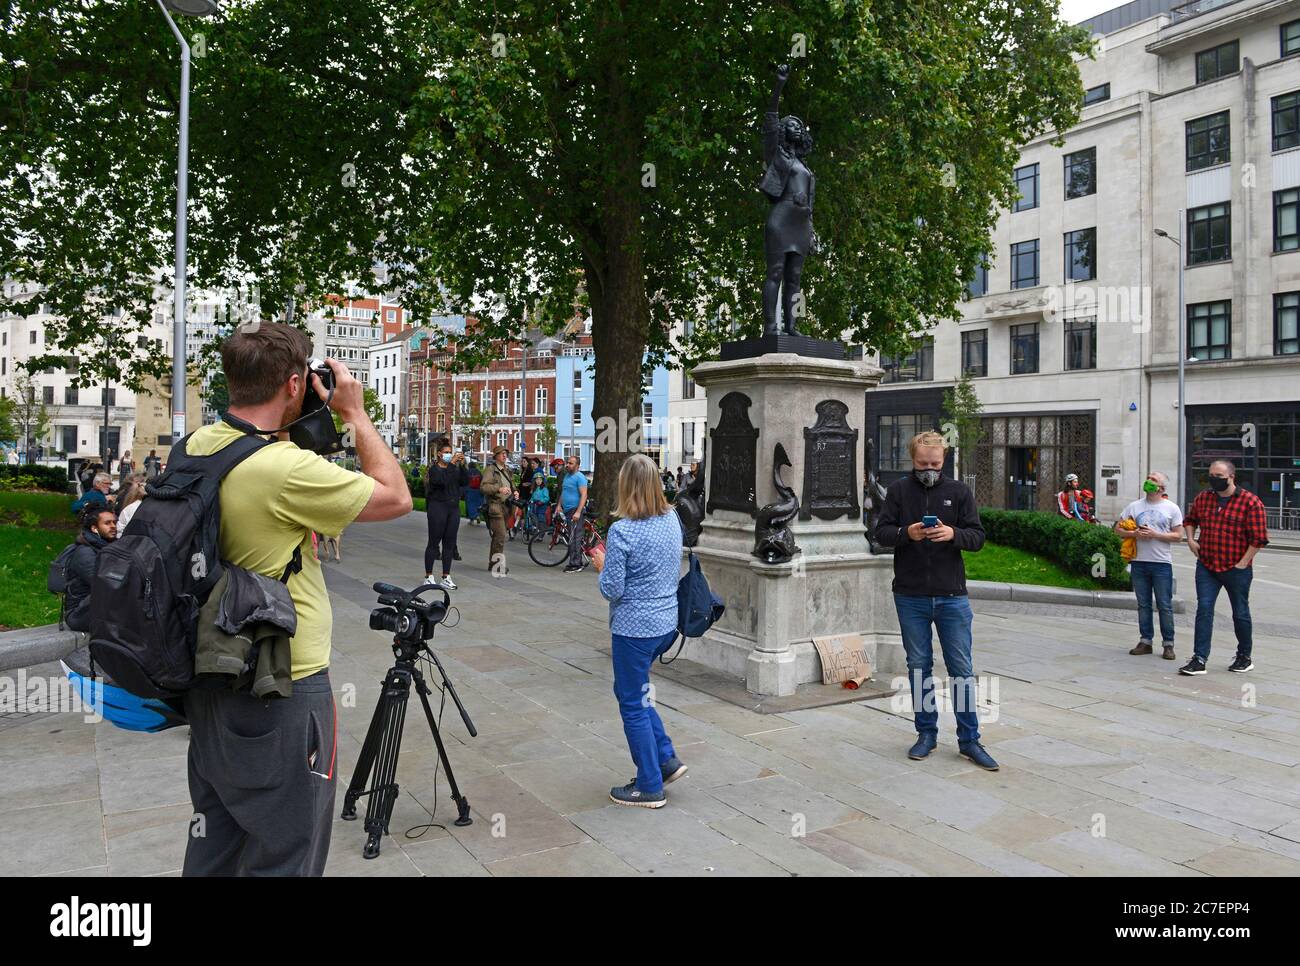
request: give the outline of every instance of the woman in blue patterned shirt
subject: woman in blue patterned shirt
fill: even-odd
[[[687,767],[678,759],[656,710],[649,675],[654,659],[672,645],[677,635],[677,584],[681,573],[682,529],[676,514],[665,500],[658,469],[648,457],[637,454],[624,461],[618,480],[617,520],[609,529],[606,548],[595,548],[590,557],[599,574],[599,590],[610,603],[614,689],[637,776],[628,785],[611,789],[610,798],[614,803],[658,809],[666,803],[663,786],[683,776]]]

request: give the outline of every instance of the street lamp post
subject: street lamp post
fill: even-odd
[[[185,434],[186,413],[186,324],[185,311],[186,289],[188,148],[189,93],[190,81],[190,47],[168,11],[188,16],[210,16],[218,10],[215,0],[156,0],[181,49],[181,80],[180,89],[175,254],[173,342],[172,440],[177,440]]]
[[[1178,336],[1177,439],[1177,492],[1180,506],[1186,506],[1185,453],[1186,426],[1185,413],[1185,369],[1186,351],[1185,347],[1186,329],[1184,282],[1185,256],[1179,239],[1171,236],[1164,229],[1155,229],[1155,234],[1173,242],[1178,248]],[[1179,225],[1185,225],[1185,211],[1179,210]]]

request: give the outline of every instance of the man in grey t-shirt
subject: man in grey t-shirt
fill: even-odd
[[[1153,654],[1153,619],[1151,598],[1153,594],[1159,615],[1164,659],[1174,660],[1174,627],[1172,601],[1173,582],[1171,544],[1182,540],[1182,511],[1167,495],[1167,479],[1164,473],[1152,471],[1143,483],[1144,497],[1134,501],[1121,512],[1120,521],[1131,520],[1137,525],[1137,530],[1125,530],[1118,521],[1114,528],[1121,536],[1135,538],[1137,551],[1131,566],[1131,578],[1138,604],[1139,642],[1129,653],[1133,655]]]

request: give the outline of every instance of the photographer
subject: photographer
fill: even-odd
[[[449,589],[457,589],[450,575],[453,560],[456,556],[460,499],[469,482],[463,452],[453,451],[449,442],[444,439],[439,441],[437,462],[428,467],[425,486],[428,539],[425,552],[425,583],[434,583],[434,562],[440,555],[442,562],[440,584]]]
[[[508,449],[498,444],[492,451],[493,461],[483,473],[480,489],[487,504],[487,518],[490,536],[489,570],[494,578],[508,575],[504,551],[507,539],[506,516],[511,496],[517,496],[512,475],[507,466]]]
[[[339,534],[352,522],[389,520],[409,513],[413,504],[400,466],[372,425],[364,405],[362,386],[339,361],[327,360],[336,384],[330,407],[350,429],[365,473],[352,473],[288,441],[287,432],[237,465],[221,482],[220,556],[233,564],[278,580],[298,550],[302,567],[286,583],[297,614],[297,631],[291,642],[292,696],[266,701],[231,689],[193,689],[186,693],[185,712],[190,724],[189,784],[194,813],[204,818],[204,834],[188,836],[184,875],[321,875],[328,852],[334,806],[337,724],[329,674],[332,615],[320,564],[310,550],[312,531]],[[259,429],[284,428],[301,415],[307,392],[328,396],[319,376],[309,373],[310,337],[288,324],[262,322],[255,330],[239,328],[221,346],[222,367],[229,390],[229,416]],[[196,430],[185,442],[192,456],[210,456],[241,437],[242,430],[223,420]]]
[[[938,719],[933,671],[932,628],[938,630],[945,666],[950,677],[960,754],[986,770],[996,771],[999,767],[979,742],[975,681],[972,657],[972,613],[967,596],[962,550],[978,551],[986,540],[973,494],[965,484],[942,476],[946,445],[940,433],[930,431],[916,434],[909,443],[914,472],[890,484],[874,535],[876,543],[895,549],[893,592],[911,683],[914,723],[919,738],[907,754],[913,760],[925,759],[937,745]]]

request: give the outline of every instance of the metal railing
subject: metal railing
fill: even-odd
[[[1300,532],[1300,508],[1279,508],[1266,506],[1266,526],[1268,530],[1295,532]]]
[[[1185,20],[1228,5],[1239,2],[1239,0],[1192,0],[1190,2],[1173,7],[1170,11],[1171,18],[1174,22]]]

